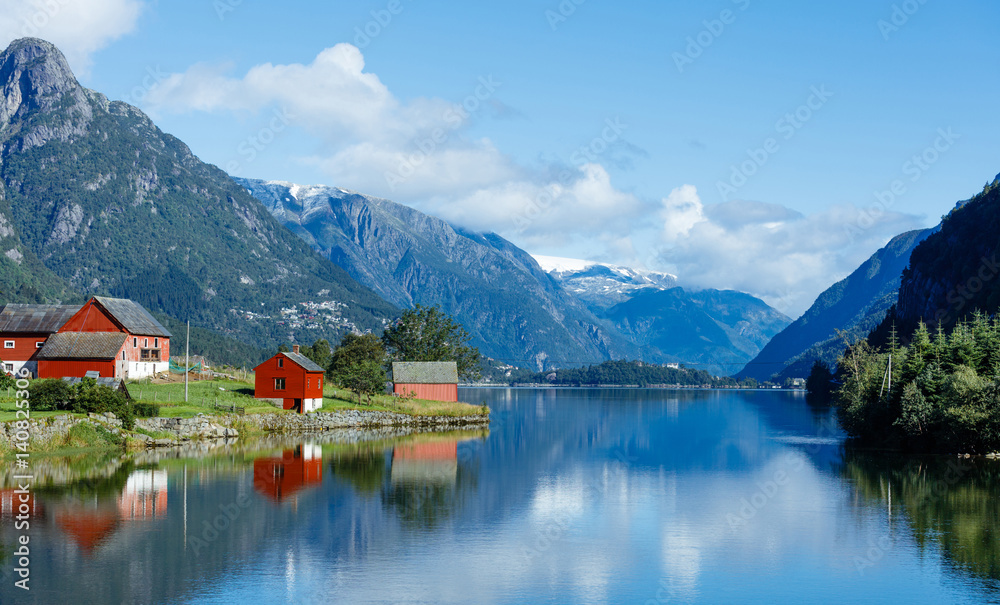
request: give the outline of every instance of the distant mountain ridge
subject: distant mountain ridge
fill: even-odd
[[[847,277],[821,293],[806,312],[773,338],[763,349],[737,376],[766,380],[775,374],[779,380],[808,376],[812,366],[816,360],[821,360],[833,367],[837,357],[844,349],[844,342],[838,330],[852,341],[862,338],[884,318],[886,313],[895,301],[901,275],[908,263],[912,252],[918,244],[933,233],[935,229],[913,230],[896,236]]]
[[[236,337],[253,346],[271,348],[284,341],[311,342],[319,336],[335,339],[346,330],[380,330],[399,310],[351,278],[343,269],[319,256],[272,217],[262,205],[217,168],[199,161],[181,141],[159,130],[145,114],[131,106],[80,86],[58,48],[42,40],[28,38],[15,41],[0,56],[0,292],[9,301],[80,301],[84,296],[103,294],[133,299],[149,309]],[[307,301],[330,302],[334,310],[296,325],[283,320],[282,311]]]
[[[406,308],[415,304],[438,305],[461,322],[472,337],[472,344],[492,358],[536,369],[569,364],[592,363],[614,358],[639,358],[640,349],[595,317],[583,304],[568,294],[542,270],[531,256],[496,234],[470,232],[404,205],[335,187],[299,185],[287,182],[236,178],[236,182],[263,203],[275,217],[324,256],[346,269],[353,277],[396,305]]]

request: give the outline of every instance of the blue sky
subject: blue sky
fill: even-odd
[[[598,260],[675,272],[684,285],[746,290],[794,316],[898,232],[933,225],[956,201],[973,195],[1000,170],[995,104],[1000,49],[992,32],[1000,6],[984,0],[954,3],[931,0],[786,3],[734,0],[611,3],[603,0],[519,1],[486,4],[401,0],[344,3],[302,2],[90,0],[0,1],[2,43],[29,33],[56,43],[67,55],[83,85],[145,109],[162,129],[186,142],[199,157],[239,176],[333,185],[393,199],[472,228],[496,231],[532,253]]]

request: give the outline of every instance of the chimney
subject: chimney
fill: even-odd
[[[295,354],[299,354],[300,352],[300,345],[296,344],[292,346],[292,352]]]

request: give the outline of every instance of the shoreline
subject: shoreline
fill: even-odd
[[[182,446],[193,442],[237,439],[257,434],[319,433],[343,429],[389,429],[393,428],[432,429],[489,428],[490,420],[489,414],[458,416],[423,416],[372,410],[340,410],[328,412],[315,412],[308,414],[290,414],[272,413],[239,415],[229,414],[199,414],[190,418],[157,417],[153,418],[137,418],[132,431],[123,429],[121,421],[112,414],[90,414],[86,417],[65,414],[27,421],[32,452],[55,453],[64,446],[54,445],[65,441],[71,430],[80,425],[89,425],[107,432],[111,439],[121,439],[121,449],[147,449]],[[5,453],[13,451],[16,431],[11,421],[0,424],[0,449]],[[145,435],[139,430],[170,437]]]

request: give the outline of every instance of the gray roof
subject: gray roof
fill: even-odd
[[[451,360],[450,362],[392,362],[392,369],[393,381],[397,383],[418,384],[452,384],[458,382],[457,363]]]
[[[128,335],[121,332],[97,332],[93,333],[73,332],[55,333],[49,337],[36,356],[40,359],[114,359],[125,343]]]
[[[6,304],[0,311],[0,332],[9,333],[55,333],[82,307],[78,305],[48,305]]]
[[[96,384],[106,386],[114,390],[120,391],[130,400],[131,396],[124,381],[120,378],[106,377],[97,377],[95,380]],[[80,383],[83,379],[80,377],[63,377],[62,380],[71,384],[75,384]]]
[[[143,306],[131,300],[96,296],[93,298],[133,335],[170,337],[171,335]]]
[[[320,366],[307,357],[301,354],[292,352],[284,352],[280,353],[308,371],[312,371],[325,372],[324,368]]]

